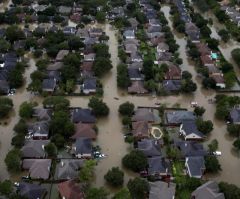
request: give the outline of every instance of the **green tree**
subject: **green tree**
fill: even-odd
[[[132,122],[131,119],[131,117],[127,116],[123,116],[122,120],[122,124],[125,126],[130,126]]]
[[[221,165],[219,163],[218,159],[214,156],[207,156],[206,158],[205,156],[205,161],[206,171],[210,173],[218,173],[216,172],[221,171]]]
[[[98,77],[100,77],[107,73],[112,67],[112,64],[109,58],[101,57],[97,57],[99,58],[96,58],[93,64],[93,68],[94,74]]]
[[[134,108],[135,108],[134,104],[127,101],[127,102],[124,103],[119,106],[118,112],[122,115],[128,116],[132,116],[132,115],[134,112]]]
[[[48,155],[48,157],[56,157],[57,153],[57,148],[54,143],[51,142],[47,144],[44,148]]]
[[[147,166],[148,162],[147,164],[147,159],[143,152],[138,150],[134,150],[132,151],[128,154],[123,157],[122,162],[125,167],[134,171],[137,172],[144,170]]]
[[[127,188],[123,188],[118,192],[116,193],[112,199],[131,199],[131,196],[129,190]]]
[[[153,79],[153,67],[154,63],[153,60],[149,59],[151,58],[146,58],[145,60],[144,58],[143,67],[143,72],[145,76],[145,80],[149,80]]]
[[[221,29],[218,33],[222,40],[225,42],[229,41],[230,37],[229,31],[228,31],[225,29]]]
[[[117,167],[112,167],[112,169],[107,172],[104,177],[105,180],[111,185],[115,187],[122,186],[124,181],[124,175],[123,171],[122,171]]]
[[[69,138],[67,137],[71,136],[74,131],[74,125],[70,120],[68,112],[66,112],[62,110],[63,111],[55,111],[54,114],[50,123],[50,130],[53,136],[54,135],[59,134],[63,136]]]
[[[12,138],[11,144],[16,147],[19,148],[20,148],[24,145],[25,139],[25,135],[20,133],[16,135]]]
[[[10,49],[11,45],[9,42],[2,38],[0,40],[0,51],[1,53],[5,53]]]
[[[240,139],[238,137],[238,139],[234,141],[233,145],[235,148],[235,149],[239,151],[240,149]]]
[[[237,48],[233,50],[232,49],[231,54],[233,59],[239,67],[240,65],[240,48]]]
[[[204,107],[197,106],[196,108],[195,106],[194,113],[198,116],[202,116],[205,112],[206,111]]]
[[[22,30],[15,25],[11,26],[9,26],[6,30],[6,39],[10,41],[12,44],[15,41],[22,39],[24,39],[24,34]]]
[[[79,49],[84,47],[84,44],[79,37],[75,36],[73,36],[69,38],[68,41],[68,45],[71,51],[72,50],[79,50]]]
[[[218,142],[215,138],[214,140],[212,140],[210,144],[208,146],[210,152],[215,152],[218,148]]]
[[[13,150],[9,151],[5,158],[5,162],[9,171],[15,173],[20,171],[21,169],[21,157],[22,155],[20,150],[18,149],[11,149]]]
[[[196,92],[195,91],[197,90],[197,86],[196,83],[195,83],[191,80],[182,80],[181,90],[186,93]]]
[[[51,142],[53,142],[56,146],[56,147],[60,149],[61,148],[63,148],[66,142],[65,138],[61,135],[59,134],[57,134],[51,137]]]
[[[213,129],[213,125],[212,121],[209,120],[205,121],[201,120],[203,119],[198,119],[196,122],[197,127],[199,131],[200,131],[204,134],[206,135],[210,133]]]
[[[0,100],[0,118],[3,118],[7,116],[10,111],[11,111],[13,107],[13,103],[11,99],[9,98],[1,97]]]
[[[0,183],[0,192],[2,195],[9,196],[12,192],[13,194],[13,183],[9,180],[4,180],[4,181]]]
[[[98,12],[97,13],[96,18],[97,22],[102,23],[106,22],[105,21],[106,16],[104,12],[100,11]]]
[[[70,105],[70,101],[69,100],[64,98],[65,97],[55,96],[52,96],[45,98],[43,102],[44,107],[51,107],[55,110],[66,110],[68,109]]]
[[[23,102],[20,106],[19,110],[19,114],[21,118],[27,119],[31,118],[34,110],[33,109],[35,105],[34,103],[30,102]]]
[[[127,65],[125,64],[119,64],[117,67],[117,83],[118,87],[122,88],[126,88],[130,85],[130,81],[128,73]]]
[[[240,136],[240,125],[236,124],[230,124],[227,126],[227,130],[231,136],[238,137]]]
[[[134,198],[139,199],[143,199],[147,198],[150,187],[149,189],[149,185],[147,181],[138,177],[137,177],[133,179],[130,179],[127,185],[128,188],[133,199]]]
[[[233,184],[229,184],[225,182],[220,182],[219,185],[220,191],[223,192],[226,199],[235,199],[240,198],[240,188]]]
[[[17,70],[18,69],[13,69],[9,74],[8,79],[9,83],[12,88],[20,88],[23,84],[24,83],[24,79],[21,71]]]
[[[91,188],[87,191],[86,198],[87,199],[107,199],[108,193],[103,187],[99,187],[101,188]]]
[[[72,93],[74,91],[75,85],[75,81],[72,79],[70,79],[66,81],[66,92],[68,93]]]
[[[28,126],[25,121],[26,120],[20,119],[16,125],[15,125],[13,129],[16,133],[21,134],[22,134],[26,135],[28,132]]]
[[[88,106],[92,109],[93,113],[97,116],[107,116],[109,113],[109,109],[107,105],[100,99],[96,97],[92,97],[89,101]]]
[[[93,180],[94,176],[94,169],[96,165],[96,161],[94,160],[86,160],[84,163],[84,165],[79,172],[79,178],[80,182],[86,183],[90,183]]]

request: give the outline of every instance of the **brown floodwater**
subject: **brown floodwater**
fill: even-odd
[[[101,79],[104,86],[104,93],[103,100],[110,108],[110,112],[107,118],[100,119],[96,122],[99,129],[98,137],[96,143],[102,148],[102,152],[108,156],[104,159],[100,160],[96,168],[96,177],[93,185],[98,187],[105,186],[104,176],[109,169],[115,166],[121,167],[125,172],[125,184],[129,178],[136,176],[137,175],[122,168],[121,162],[122,157],[127,153],[128,153],[132,146],[124,142],[123,134],[124,130],[121,124],[121,119],[118,113],[118,106],[124,102],[129,101],[135,104],[135,106],[155,106],[155,102],[160,102],[170,107],[178,103],[183,107],[192,110],[190,106],[191,101],[197,101],[200,106],[204,106],[206,108],[206,112],[204,115],[204,119],[214,120],[214,130],[206,143],[213,139],[217,139],[219,142],[219,150],[222,151],[222,156],[218,158],[222,166],[222,172],[215,176],[206,176],[210,179],[221,181],[221,180],[240,185],[240,173],[237,171],[240,165],[239,156],[232,149],[232,139],[227,136],[226,129],[226,125],[222,122],[218,121],[214,119],[215,106],[211,104],[208,104],[208,99],[213,98],[216,93],[212,90],[206,90],[201,88],[201,80],[197,75],[194,65],[194,63],[189,60],[186,54],[186,41],[183,35],[180,35],[174,32],[176,40],[180,47],[179,51],[180,56],[183,60],[182,69],[191,72],[193,76],[193,80],[197,83],[198,87],[197,91],[193,94],[187,95],[181,95],[164,97],[138,96],[129,95],[124,91],[118,89],[116,80],[117,72],[116,67],[119,62],[117,54],[118,44],[116,36],[116,31],[108,24],[100,27],[104,28],[106,33],[110,38],[108,43],[111,55],[113,66],[112,70]],[[16,94],[9,97],[13,99],[14,105],[14,110],[10,115],[6,125],[0,125],[0,180],[5,179],[10,177],[6,169],[4,161],[5,156],[11,148],[11,139],[13,136],[13,128],[19,119],[18,112],[20,104],[24,101],[36,101],[41,102],[41,98],[37,97],[26,91],[26,86],[30,81],[30,75],[36,68],[34,60],[30,58],[29,67],[25,72],[26,84],[22,89],[18,89]],[[89,97],[68,97],[73,107],[87,107]],[[168,6],[163,6],[162,9],[172,29],[172,24],[170,18]],[[226,46],[226,51],[229,51],[230,46]],[[108,187],[110,191],[117,191],[109,187]],[[114,100],[115,96],[120,100]]]

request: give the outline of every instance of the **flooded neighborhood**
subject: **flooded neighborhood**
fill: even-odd
[[[236,1],[201,0],[201,5],[195,1],[183,0],[160,1],[156,0],[78,1],[51,1],[14,0],[3,1],[0,5],[0,101],[0,197],[6,198],[53,199],[103,199],[107,198],[120,199],[173,199],[183,199],[240,198],[240,174],[237,170],[240,166],[240,107],[240,60],[239,33],[238,20],[240,4]],[[228,30],[228,23],[220,20],[225,17],[236,32],[225,32],[226,42],[220,30]]]

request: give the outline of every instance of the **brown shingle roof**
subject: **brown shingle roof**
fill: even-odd
[[[68,180],[70,181],[66,181],[58,184],[58,188],[59,192],[62,197],[62,198],[69,199],[84,199],[85,197],[83,192],[80,186],[81,185],[79,185],[72,180]]]
[[[75,125],[75,132],[73,136],[70,138],[75,139],[76,139],[80,137],[84,137],[92,139],[96,139],[96,133],[94,129],[93,130],[93,126],[92,124],[82,123],[78,123],[76,124]]]
[[[134,137],[149,137],[149,130],[150,126],[147,121],[136,121],[138,122],[133,122],[132,125],[133,130],[132,131]]]

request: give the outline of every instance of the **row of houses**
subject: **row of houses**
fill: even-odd
[[[144,33],[147,38],[146,43],[149,47],[154,49],[155,57],[154,64],[160,67],[162,64],[167,65],[167,69],[164,75],[164,79],[161,85],[166,92],[175,92],[180,90],[181,86],[181,82],[182,76],[180,67],[172,62],[173,56],[172,52],[170,52],[169,47],[166,41],[164,34],[162,30],[162,25],[157,16],[157,11],[150,5],[148,1],[140,1],[139,4],[141,8],[141,12],[145,15],[148,21],[144,26]],[[135,34],[138,30],[139,22],[134,18],[129,18],[128,21],[131,26],[130,28],[126,28],[123,33],[123,45],[125,53],[128,55],[127,63],[128,65],[128,74],[131,81],[131,86],[128,87],[128,92],[136,94],[143,94],[149,92],[144,87],[144,83],[145,77],[143,71],[143,56],[140,52],[141,45],[141,41],[136,38]]]
[[[84,198],[83,188],[73,180],[78,179],[79,171],[84,164],[85,160],[94,158],[92,141],[96,139],[97,135],[95,127],[96,118],[92,113],[90,109],[76,108],[71,108],[69,111],[69,116],[74,124],[74,131],[72,135],[69,139],[71,143],[68,153],[68,158],[63,158],[59,157],[55,169],[55,173],[51,173],[53,160],[48,158],[45,148],[50,142],[51,135],[49,127],[50,122],[54,112],[50,109],[44,108],[35,108],[32,116],[34,122],[28,123],[28,133],[24,145],[21,149],[22,155],[22,169],[28,172],[28,177],[34,180],[46,180],[53,179],[58,183],[57,185],[60,195],[64,198],[71,199],[73,196],[69,193],[71,193],[77,196],[74,198]],[[18,188],[21,194],[28,186],[29,191],[38,190],[34,195],[28,198],[34,198],[38,193],[42,196],[46,193],[46,189],[39,185],[21,182]],[[27,195],[24,192],[23,196]]]
[[[174,4],[175,4],[177,8],[182,20],[185,24],[185,33],[190,41],[195,44],[197,48],[200,53],[200,59],[202,66],[206,68],[210,77],[215,81],[216,85],[216,87],[220,88],[224,88],[226,87],[224,78],[223,73],[219,70],[218,66],[219,60],[219,53],[213,51],[209,48],[207,44],[200,41],[200,30],[192,21],[187,9],[186,8],[184,1],[176,0],[174,0]]]

